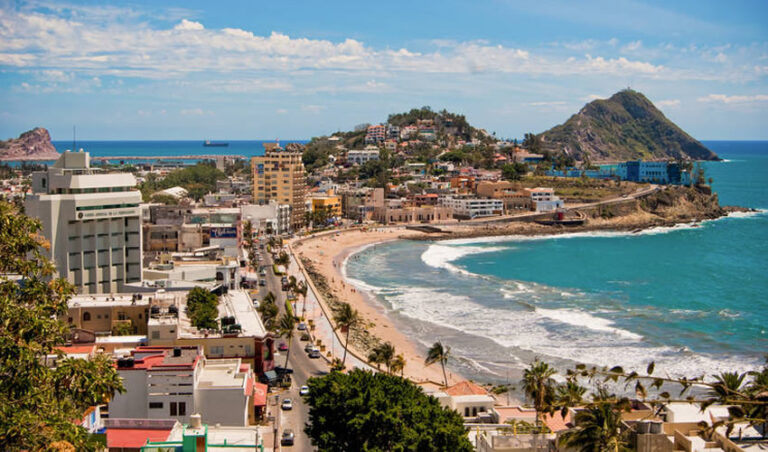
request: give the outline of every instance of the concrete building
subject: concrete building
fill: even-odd
[[[186,300],[180,300],[175,313],[168,309],[161,309],[159,313],[151,314],[147,327],[149,344],[171,346],[202,346],[205,356],[212,358],[240,358],[251,365],[255,373],[259,375],[274,368],[274,340],[268,333],[254,308],[250,296],[243,290],[234,290],[220,296],[219,309],[219,319],[229,318],[232,324],[240,325],[240,331],[232,332],[225,332],[221,330],[199,330],[191,324],[185,312]]]
[[[529,193],[523,190],[518,190],[513,183],[505,181],[492,182],[488,181],[483,181],[477,184],[477,195],[483,197],[499,199],[503,201],[505,212],[509,213],[521,210],[531,210],[532,206],[532,199]]]
[[[366,144],[376,144],[384,141],[387,137],[387,133],[386,126],[382,125],[372,125],[367,128],[367,131],[365,141]]]
[[[291,209],[291,227],[293,231],[299,230],[305,224],[305,212],[306,178],[301,152],[284,150],[276,148],[271,150],[267,150],[264,156],[254,157],[252,161],[252,165],[254,184],[254,203],[261,205],[267,204],[270,200],[274,200],[281,204],[289,205]]]
[[[71,298],[68,303],[68,311],[66,319],[69,325],[77,329],[89,330],[97,334],[108,335],[120,328],[120,324],[126,324],[130,330],[131,334],[140,335],[146,335],[150,308],[150,297],[138,297],[132,294],[119,294],[115,295],[81,295]]]
[[[131,356],[118,359],[117,370],[124,383],[126,390],[123,394],[116,394],[109,404],[110,418],[173,419],[187,423],[193,413],[203,413],[211,423],[235,426],[246,426],[253,417],[253,406],[252,399],[255,380],[250,365],[243,363],[240,358],[214,360],[206,359],[200,347],[193,346],[173,347],[160,347],[144,346],[131,351]]]
[[[442,201],[442,205],[452,209],[454,218],[469,219],[498,215],[502,215],[503,211],[503,203],[500,199],[468,197],[462,196],[447,196]]]
[[[362,165],[370,161],[379,160],[380,152],[378,149],[368,149],[364,150],[352,150],[348,151],[347,156],[347,162],[351,164],[355,164]]]
[[[686,185],[691,183],[691,177],[690,172],[682,170],[678,163],[670,163],[662,161],[628,161],[617,164],[617,175],[623,180],[638,182],[645,182],[661,184],[681,184]]]
[[[554,211],[563,207],[564,203],[559,197],[554,194],[554,189],[541,187],[537,187],[535,188],[526,188],[525,191],[529,193],[532,201],[534,210],[538,212],[549,212]]]
[[[66,151],[48,171],[34,173],[32,177],[32,193],[26,197],[25,206],[28,215],[39,219],[42,223],[42,234],[50,243],[48,254],[56,264],[59,275],[75,285],[80,293],[90,294],[120,292],[125,284],[140,281],[142,265],[141,194],[136,188],[137,181],[131,173],[104,173],[90,167],[90,157],[88,153]]]
[[[243,222],[247,221],[251,221],[253,233],[264,234],[276,234],[281,235],[290,233],[291,219],[290,213],[291,209],[288,204],[279,204],[276,200],[271,200],[268,204],[260,205],[244,205],[240,207],[241,211],[241,218]]]
[[[310,199],[312,211],[323,209],[327,211],[330,218],[340,218],[342,215],[342,204],[340,196],[335,195],[332,191],[326,194],[313,194]]]

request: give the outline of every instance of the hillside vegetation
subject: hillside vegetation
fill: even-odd
[[[584,160],[585,156],[593,162],[610,160],[655,159],[673,159],[718,160],[717,155],[689,135],[668,119],[641,93],[628,89],[618,92],[608,99],[591,101],[563,124],[554,127],[538,136],[543,150],[557,153],[564,152],[579,160]]]

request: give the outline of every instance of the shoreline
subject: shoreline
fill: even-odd
[[[656,228],[673,228],[683,226],[697,227],[701,223],[729,217],[733,213],[741,212],[757,215],[765,211],[755,209],[735,208],[723,208],[723,214],[708,218],[659,221],[659,218],[638,218],[632,214],[600,221],[590,220],[592,224],[576,227],[561,227],[545,226],[534,223],[513,222],[501,227],[489,227],[477,224],[439,226],[452,233],[429,234],[405,229],[405,225],[383,226],[366,231],[359,229],[339,231],[335,233],[299,239],[293,249],[302,260],[308,259],[316,271],[326,279],[331,292],[340,299],[347,302],[360,312],[369,324],[366,329],[375,336],[394,345],[398,354],[402,353],[406,360],[404,375],[415,382],[430,381],[436,383],[443,381],[441,366],[437,364],[424,366],[425,345],[397,329],[388,308],[376,299],[376,295],[346,275],[346,262],[354,255],[368,248],[381,244],[398,240],[410,240],[431,241],[476,238],[489,238],[519,235],[550,237],[565,234],[588,232],[632,232],[639,233]],[[468,378],[451,370],[445,369],[449,374],[449,385]],[[351,337],[349,349],[364,358],[367,354],[358,344],[353,344]]]

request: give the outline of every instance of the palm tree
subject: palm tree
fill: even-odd
[[[727,404],[728,398],[733,398],[739,394],[742,385],[747,374],[745,373],[740,374],[736,372],[723,372],[718,375],[713,375],[715,382],[714,386],[710,389],[709,394],[711,397],[716,398],[722,403]]]
[[[402,378],[404,374],[404,368],[406,364],[405,357],[401,354],[399,354],[393,358],[391,365],[391,371],[393,375],[399,371]]]
[[[395,347],[389,342],[385,342],[374,347],[370,352],[368,356],[368,361],[377,365],[378,370],[380,364],[384,364],[387,368],[387,372],[390,373],[392,364],[395,356]]]
[[[444,346],[439,340],[433,344],[433,346],[428,350],[427,357],[424,364],[428,366],[437,362],[440,362],[442,369],[444,377],[444,384],[447,388],[448,385],[447,376],[445,369],[445,365],[450,355],[451,348],[448,346]]]
[[[287,312],[280,317],[278,324],[278,329],[280,337],[288,338],[288,347],[286,353],[286,357],[285,368],[289,367],[288,366],[288,362],[290,353],[290,349],[293,335],[293,331],[295,327],[295,318]]]
[[[302,304],[302,317],[304,317],[306,310],[306,297],[308,292],[308,288],[307,284],[303,281],[299,281],[294,290],[297,295],[301,295],[303,303]]]
[[[561,435],[558,441],[560,445],[575,449],[581,452],[611,452],[621,449],[626,443],[620,430],[621,418],[620,412],[610,403],[604,403],[595,404],[577,412],[574,418],[575,428],[565,432]]]
[[[524,392],[533,402],[536,412],[536,423],[537,427],[541,427],[541,415],[545,410],[549,410],[552,405],[554,393],[554,386],[555,382],[551,377],[557,372],[547,364],[536,359],[524,372],[522,383]]]
[[[334,315],[334,320],[336,324],[337,328],[346,329],[346,335],[344,347],[344,352],[342,360],[342,367],[344,365],[347,353],[350,330],[362,322],[362,318],[357,310],[353,309],[350,304],[343,302]]]
[[[561,408],[561,414],[564,419],[566,415],[568,408],[584,404],[584,395],[586,392],[586,388],[578,384],[577,382],[568,380],[565,384],[557,386],[555,398],[556,400],[556,405]]]

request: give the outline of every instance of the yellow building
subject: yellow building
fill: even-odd
[[[254,187],[254,202],[261,205],[268,204],[270,200],[275,200],[280,204],[288,204],[291,208],[291,225],[294,231],[299,229],[305,224],[305,210],[306,178],[304,166],[302,160],[302,152],[283,149],[271,146],[266,148],[265,156],[253,157],[252,164]]]
[[[342,205],[340,196],[332,194],[332,192],[325,195],[314,196],[311,198],[312,206],[312,210],[315,211],[322,209],[327,211],[329,217],[342,217]]]

